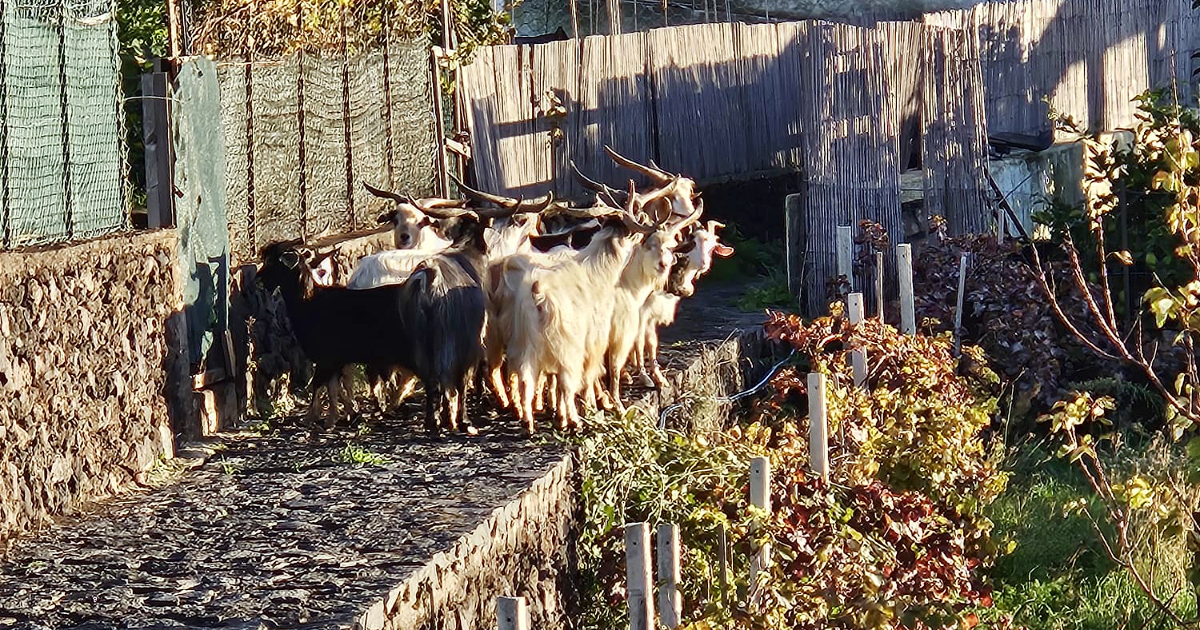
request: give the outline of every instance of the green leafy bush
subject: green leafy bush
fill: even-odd
[[[677,523],[683,545],[683,593],[685,626],[694,630],[710,628],[945,628],[973,620],[975,606],[990,606],[990,593],[980,574],[999,552],[979,509],[1004,488],[1005,476],[988,463],[980,435],[996,405],[990,390],[995,379],[982,367],[959,375],[946,338],[902,337],[894,329],[870,323],[853,328],[836,316],[805,325],[798,317],[772,314],[767,334],[796,348],[812,366],[848,383],[845,349],[861,342],[873,356],[872,394],[835,384],[830,387],[832,483],[810,474],[809,466],[803,383],[793,368],[772,379],[772,395],[755,407],[756,421],[724,432],[692,436],[656,428],[652,419],[637,416],[601,421],[582,443],[584,531],[580,541],[584,627],[606,629],[625,626],[623,523],[639,521]],[[754,456],[767,456],[772,464],[772,513],[764,514],[748,505],[748,468]],[[772,564],[753,585],[748,579],[748,557],[765,541],[772,545]],[[732,553],[726,585],[720,580],[721,531],[726,532]]]
[[[871,318],[854,327],[836,310],[833,316],[820,318],[806,325],[798,317],[773,314],[766,326],[768,336],[788,343],[812,359],[808,369],[831,375],[827,393],[831,440],[831,457],[841,458],[837,470],[850,483],[864,483],[877,478],[897,490],[916,490],[972,514],[978,505],[988,503],[1003,489],[1006,476],[990,464],[981,435],[997,410],[994,390],[999,380],[987,367],[982,353],[976,348],[964,348],[967,360],[961,365],[953,356],[950,336],[903,335],[892,327]],[[768,414],[801,408],[795,397],[808,394],[797,369],[783,371],[775,380],[776,397],[768,406]],[[869,372],[866,388],[853,387],[849,355],[856,346],[867,349]]]

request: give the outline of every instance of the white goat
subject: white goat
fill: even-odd
[[[535,388],[543,374],[555,376],[556,405],[561,427],[580,426],[576,396],[589,384],[597,381],[603,370],[603,358],[608,346],[613,304],[610,296],[641,233],[605,228],[593,238],[592,244],[578,255],[556,261],[542,256],[516,255],[505,260],[501,269],[501,284],[512,298],[511,326],[506,345],[510,373],[519,385],[515,405],[527,431],[534,431],[533,407]],[[628,225],[642,227],[627,209],[623,217]]]
[[[662,387],[667,383],[657,360],[658,338],[658,327],[674,324],[680,296],[661,290],[657,290],[649,296],[641,311],[641,334],[632,352],[632,361],[638,371],[636,375],[641,385],[649,387],[654,386]],[[647,361],[653,366],[648,374],[646,368]]]
[[[715,255],[721,257],[728,257],[734,255],[734,249],[720,242],[717,230],[723,228],[724,224],[714,220],[709,220],[706,225],[693,231],[690,249],[686,250],[682,266],[677,264],[672,271],[670,290],[684,297],[689,297],[695,293],[695,280],[710,270]]]
[[[621,374],[636,343],[643,337],[642,314],[643,307],[653,291],[666,285],[673,258],[673,249],[676,245],[681,231],[699,219],[699,211],[687,219],[672,226],[660,227],[642,241],[634,250],[615,287],[609,340],[606,355],[606,365],[609,376],[609,393],[618,411],[625,412],[620,392]]]

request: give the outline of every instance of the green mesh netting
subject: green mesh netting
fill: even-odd
[[[433,190],[435,148],[428,52],[423,42],[393,40],[385,50],[379,46],[344,58],[336,51],[293,53],[277,59],[256,59],[248,65],[243,59],[225,59],[217,62],[226,160],[225,179],[231,254],[235,266],[255,258],[266,243],[300,237],[311,238],[374,227],[382,202],[367,193],[363,182],[424,196]]]
[[[109,0],[0,0],[0,224],[0,246],[11,248],[93,237],[126,228],[124,168],[125,151],[121,113],[121,97],[113,2]]]

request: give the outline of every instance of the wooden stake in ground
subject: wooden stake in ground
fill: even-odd
[[[876,252],[875,256],[876,268],[876,286],[877,310],[878,318],[882,324],[884,320],[884,256],[883,252]]]
[[[625,536],[627,571],[627,599],[631,630],[654,630],[653,591],[653,583],[651,571],[650,534],[649,525],[644,522],[626,524],[625,529]]]
[[[499,630],[530,630],[530,626],[525,597],[497,597],[497,614]]]
[[[850,356],[853,373],[854,384],[859,387],[865,387],[867,376],[866,351],[862,348],[853,348]],[[863,294],[855,292],[848,295],[847,302],[847,311],[849,323],[853,325],[858,325],[864,320]]]
[[[913,290],[913,274],[911,244],[899,244],[897,248],[897,258],[900,290],[901,322],[901,333],[911,335],[916,335],[915,308]]]
[[[785,197],[785,225],[786,269],[789,292],[795,297],[800,297],[802,291],[803,273],[804,245],[802,241],[803,237],[802,208],[803,199],[801,195],[796,194]]]
[[[681,623],[682,603],[678,586],[681,579],[679,532],[677,524],[659,524],[657,531],[657,566],[660,583],[658,597],[659,616],[664,626],[671,629],[675,628]]]
[[[827,407],[826,398],[826,375],[819,373],[809,373],[807,378],[810,422],[810,460],[814,471],[824,479],[829,480]]]
[[[770,480],[770,463],[766,457],[756,457],[751,460],[750,469],[750,501],[752,505],[769,513],[771,512]],[[751,586],[755,583],[758,573],[764,570],[769,566],[770,558],[770,544],[764,544],[755,554],[751,561]]]
[[[853,235],[851,226],[837,226],[836,243],[837,273],[846,278],[851,292],[855,290],[855,282],[852,264],[853,256]]]
[[[965,280],[968,264],[968,253],[961,253],[958,278],[957,299],[954,324],[954,335],[955,339],[954,350],[954,355],[959,356],[961,347],[961,335],[962,317],[964,302],[965,284]]]

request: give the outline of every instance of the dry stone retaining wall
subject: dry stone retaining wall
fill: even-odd
[[[180,280],[176,264],[178,237],[173,230],[110,237],[52,249],[0,253],[0,549],[7,538],[71,511],[85,501],[120,492],[173,449],[170,394],[186,384],[186,361],[177,361],[181,354],[177,314],[180,307]]]
[[[433,558],[359,618],[356,630],[489,630],[496,627],[496,598],[500,596],[524,596],[529,609],[531,628],[562,628],[568,626],[568,596],[574,563],[574,542],[577,537],[575,467],[569,454],[546,474],[504,507],[497,509],[471,533],[459,539],[451,549],[435,554]]]

